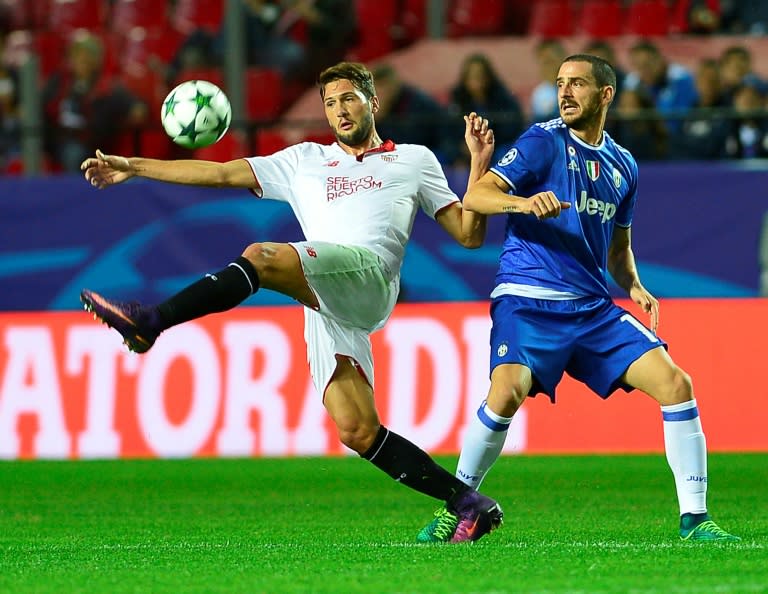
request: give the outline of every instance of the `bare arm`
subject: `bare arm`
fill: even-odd
[[[115,155],[106,155],[96,150],[96,156],[87,159],[80,165],[86,180],[94,186],[100,189],[117,184],[136,176],[169,183],[215,187],[246,188],[260,189],[257,181],[247,160],[239,159],[223,163],[198,160],[162,160],[137,157],[128,158]]]
[[[619,286],[626,291],[631,299],[642,308],[644,312],[650,314],[651,328],[656,333],[659,321],[659,304],[657,299],[645,289],[640,280],[631,246],[631,228],[623,228],[615,225],[608,253],[607,266],[612,277]]]
[[[467,210],[459,202],[437,213],[436,220],[458,243],[469,248],[476,248],[481,246],[485,238],[487,223],[487,219],[485,215]],[[495,144],[493,132],[488,126],[488,121],[473,112],[465,117],[465,140],[470,150],[471,162],[468,183],[468,187],[473,186],[489,168]]]
[[[532,214],[539,219],[543,219],[558,216],[562,209],[570,208],[570,203],[560,201],[553,192],[540,192],[528,198],[508,194],[511,188],[506,181],[494,173],[489,171],[475,184],[469,187],[464,199],[464,207],[469,210],[486,215],[501,214]]]

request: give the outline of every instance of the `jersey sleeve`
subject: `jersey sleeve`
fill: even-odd
[[[420,208],[433,219],[440,210],[460,200],[450,188],[444,173],[435,155],[428,149],[424,148],[422,162],[419,187],[417,197]]]
[[[628,164],[629,175],[627,181],[628,187],[628,191],[626,196],[618,206],[615,220],[615,224],[620,227],[629,228],[632,224],[634,209],[637,200],[638,192],[638,169],[637,164],[632,158]]]
[[[509,151],[490,170],[504,179],[516,194],[520,195],[527,187],[540,181],[547,175],[554,157],[555,148],[554,139],[551,133],[534,124],[517,141]]]
[[[293,195],[292,182],[296,175],[302,154],[302,144],[287,147],[268,156],[250,157],[246,158],[261,188],[261,192],[254,192],[261,198],[290,202]]]

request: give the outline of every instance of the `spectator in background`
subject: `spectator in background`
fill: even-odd
[[[722,30],[726,33],[764,35],[768,32],[768,3],[764,0],[720,0],[722,12]]]
[[[623,91],[626,72],[618,65],[613,46],[608,42],[601,39],[589,41],[584,48],[582,53],[593,55],[597,56],[607,61],[613,68],[616,74],[617,86],[614,97],[614,101],[617,105],[622,89]]]
[[[717,60],[711,59],[703,59],[697,67],[695,80],[699,99],[691,113],[691,117],[685,120],[682,129],[682,134],[673,137],[674,146],[673,153],[677,156],[684,159],[715,159],[720,157],[728,129],[728,121],[716,111],[726,105],[721,89],[720,74]]]
[[[356,29],[356,15],[352,0],[241,0],[243,5],[246,60],[249,65],[271,68],[279,71],[286,79],[312,85],[314,73],[339,61],[353,42]],[[214,33],[201,29],[192,33],[179,50],[172,64],[169,83],[173,81],[181,70],[188,68],[219,67],[223,66],[226,47],[225,30],[223,24],[221,29]]]
[[[669,155],[669,133],[661,116],[655,106],[652,98],[643,89],[626,89],[621,95],[617,108],[618,119],[612,124],[610,133],[616,142],[631,152],[638,161],[662,160]]]
[[[0,172],[7,171],[9,161],[20,152],[20,124],[18,106],[18,78],[16,69],[10,62],[4,51],[7,34],[9,30],[9,23],[4,20],[5,15],[0,12]]]
[[[315,82],[316,73],[342,60],[348,49],[354,44],[357,28],[356,13],[353,0],[283,0],[284,13],[277,25],[278,31],[288,35],[293,26],[305,26],[306,38],[304,42],[304,57],[299,75],[301,81],[310,84]]]
[[[122,85],[105,74],[103,66],[103,48],[100,40],[89,32],[83,30],[75,33],[67,48],[65,64],[46,81],[42,95],[46,134],[45,143],[47,152],[64,171],[79,172],[81,162],[96,149],[111,151],[118,147],[114,145],[120,138],[120,132],[143,123],[147,114],[147,106],[131,94]]]
[[[717,33],[721,27],[721,11],[720,0],[677,0],[673,7],[672,22],[672,29],[675,34],[694,34],[703,35]]]
[[[376,115],[377,128],[383,139],[391,139],[397,143],[418,144],[426,146],[432,150],[444,165],[448,160],[453,149],[451,143],[446,140],[448,129],[449,117],[447,111],[430,95],[402,80],[392,65],[384,63],[372,69],[377,94],[379,101],[379,109]],[[464,120],[458,119],[457,125]]]
[[[684,116],[698,101],[698,96],[693,75],[682,65],[668,62],[655,44],[649,41],[640,41],[630,49],[630,59],[632,68],[625,78],[625,90],[642,90],[650,96],[659,112],[668,116],[676,116],[667,118],[667,127],[671,133],[678,133],[683,126],[680,116]]]
[[[559,116],[558,94],[555,82],[560,65],[566,55],[563,45],[557,39],[545,39],[538,43],[535,49],[535,58],[538,64],[540,81],[532,91],[530,105],[531,117],[534,122],[546,121]],[[505,138],[499,134],[496,134],[500,138]]]
[[[725,157],[733,159],[768,158],[768,112],[765,106],[765,99],[756,86],[745,84],[735,90],[733,96],[733,108],[738,113],[738,117],[732,121],[729,132],[725,141]]]
[[[733,103],[733,92],[744,84],[755,86],[762,94],[768,92],[768,84],[753,71],[752,58],[751,52],[744,46],[734,45],[725,49],[720,56],[719,65],[721,80],[722,92],[725,96],[725,103],[729,105]]]
[[[477,53],[468,56],[463,62],[458,83],[451,89],[450,100],[450,109],[457,123],[463,114],[475,112],[488,119],[497,139],[502,138],[511,145],[523,131],[524,117],[519,101],[507,88],[499,77],[490,60],[486,55]],[[468,167],[470,156],[463,141],[456,145],[454,164]],[[509,146],[497,145],[495,159],[507,152]]]

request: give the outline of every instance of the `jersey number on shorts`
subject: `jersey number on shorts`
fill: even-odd
[[[635,318],[629,314],[624,314],[620,319],[620,321],[629,323],[642,333],[649,341],[654,342],[658,342],[658,338]]]

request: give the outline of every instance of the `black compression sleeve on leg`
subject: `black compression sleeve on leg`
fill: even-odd
[[[167,328],[212,313],[225,311],[238,305],[259,289],[259,279],[256,270],[247,258],[240,256],[225,268],[214,274],[209,274],[184,289],[157,307]]]
[[[429,455],[417,446],[399,435],[381,426],[372,446],[360,456],[369,461],[397,481],[413,489],[432,497],[446,501],[457,493],[466,491],[470,488],[431,459]]]

